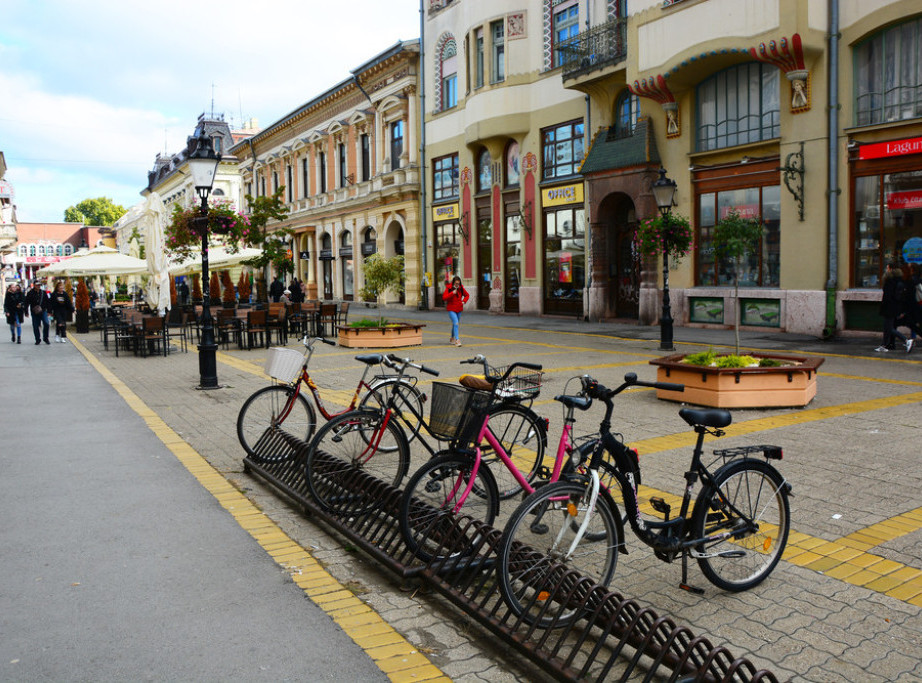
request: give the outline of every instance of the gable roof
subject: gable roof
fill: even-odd
[[[599,172],[643,165],[661,164],[649,117],[638,117],[632,135],[621,136],[617,134],[614,126],[599,131],[596,135],[579,171],[583,175]]]

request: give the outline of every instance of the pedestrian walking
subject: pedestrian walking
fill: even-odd
[[[273,302],[278,302],[281,296],[285,289],[284,285],[280,278],[277,275],[271,284],[269,290],[269,294]]]
[[[51,296],[51,303],[53,316],[56,324],[56,332],[55,341],[61,343],[67,343],[66,334],[66,325],[74,309],[73,303],[71,298],[65,290],[65,283],[62,281],[58,281]]]
[[[180,303],[184,305],[188,304],[189,298],[189,287],[185,279],[183,279],[179,286]]]
[[[895,339],[899,338],[907,349],[911,348],[906,337],[901,334],[896,327],[896,321],[902,311],[904,286],[902,272],[894,261],[887,264],[882,283],[882,297],[879,311],[883,319],[883,343],[874,350],[878,352],[887,352],[894,349]]]
[[[460,339],[460,318],[464,305],[469,299],[469,294],[463,286],[460,276],[455,276],[447,287],[442,296],[452,324],[450,343],[456,346],[462,346]]]
[[[26,315],[31,317],[36,346],[42,343],[49,344],[49,313],[51,309],[51,301],[50,296],[42,287],[41,279],[34,279],[32,287],[25,297],[26,309]]]
[[[4,310],[11,332],[11,342],[21,344],[21,328],[25,313],[25,297],[19,284],[15,281],[9,287],[4,298]]]
[[[292,303],[299,303],[303,302],[301,286],[297,278],[293,278],[288,288],[290,292],[290,298]]]
[[[897,274],[903,276],[901,303],[901,310],[896,325],[908,328],[911,336],[905,342],[906,352],[910,353],[916,343],[918,337],[922,336],[922,317],[917,297],[917,291],[920,287],[918,271],[918,264],[914,264],[903,271],[897,270]]]

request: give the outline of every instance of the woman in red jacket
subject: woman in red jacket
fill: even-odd
[[[449,343],[460,347],[459,329],[460,317],[464,305],[469,299],[469,293],[464,289],[460,276],[455,276],[445,291],[442,296],[444,301],[452,323],[452,335]]]

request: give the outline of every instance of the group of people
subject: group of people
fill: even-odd
[[[896,263],[890,262],[887,266],[882,281],[883,292],[880,307],[880,315],[884,318],[882,344],[874,351],[885,352],[895,350],[896,339],[900,340],[907,353],[911,351],[918,337],[922,336],[922,277],[919,264],[912,264],[905,270]],[[909,338],[899,331],[900,326],[909,329]]]
[[[23,293],[18,282],[10,285],[4,298],[4,311],[11,333],[11,342],[21,344],[22,325],[26,317],[31,317],[36,345],[49,344],[50,320],[49,316],[54,319],[56,327],[55,343],[67,343],[67,323],[74,310],[72,298],[66,291],[64,281],[58,281],[51,292],[47,292],[42,286],[42,280],[35,279],[29,292]]]
[[[290,285],[286,287],[280,277],[276,277],[271,284],[269,290],[269,296],[274,303],[282,302],[286,304],[295,303],[303,303],[306,299],[306,286],[296,278],[292,279]]]

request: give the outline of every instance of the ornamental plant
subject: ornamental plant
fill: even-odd
[[[214,306],[220,305],[221,301],[221,293],[218,273],[216,271],[212,271],[209,282],[209,305]]]
[[[203,297],[201,287],[199,274],[193,274],[192,277],[193,286],[192,289],[192,297],[194,301],[201,301]]]
[[[763,229],[760,219],[742,217],[737,209],[733,208],[715,225],[712,235],[712,239],[716,252],[720,257],[729,259],[734,262],[734,279],[736,312],[735,321],[735,336],[736,354],[739,355],[739,329],[741,313],[739,302],[739,273],[741,269],[743,258],[749,253],[757,250],[762,238]]]
[[[225,235],[224,239],[229,252],[234,253],[244,246],[257,242],[260,235],[253,233],[249,217],[235,209],[227,199],[216,198],[209,201],[207,212],[207,227],[209,234]],[[202,222],[199,220],[202,216],[199,206],[182,207],[175,205],[173,211],[171,222],[165,229],[165,245],[168,252],[180,259],[192,256],[193,249],[201,245],[202,237]]]
[[[75,295],[75,309],[78,311],[90,311],[90,302],[89,293],[83,278],[79,278]]]
[[[236,301],[236,294],[233,283],[231,279],[230,273],[227,269],[221,272],[221,279],[223,290],[222,299],[225,304],[234,304]]]
[[[646,256],[671,256],[675,259],[679,259],[687,255],[693,248],[693,233],[689,220],[682,215],[670,213],[665,216],[661,215],[641,221],[636,230],[634,241],[638,252]]]

